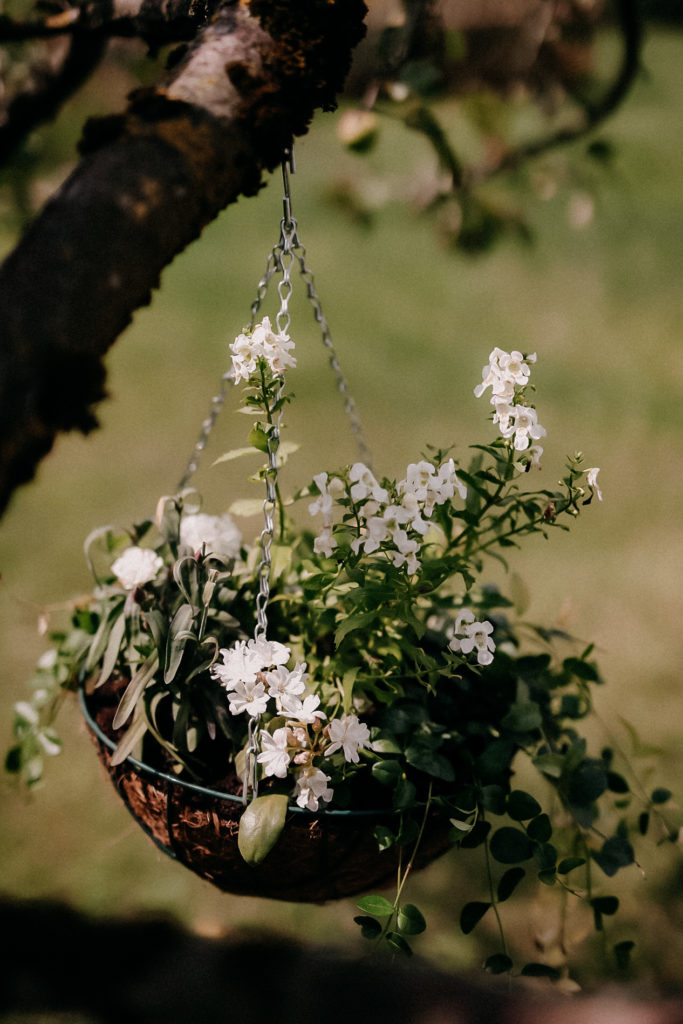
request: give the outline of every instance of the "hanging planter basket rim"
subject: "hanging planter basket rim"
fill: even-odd
[[[184,789],[231,803],[243,805],[242,797],[227,792],[200,785],[159,770],[129,755],[124,761],[140,774],[155,779],[160,779]],[[380,809],[323,809],[313,812],[290,802],[288,806],[288,812],[314,818],[318,817],[343,818],[358,817],[373,818],[394,817],[400,814],[400,811],[388,808]],[[117,745],[102,729],[90,711],[83,685],[78,688],[79,704],[87,725],[99,742],[103,744],[113,753]]]

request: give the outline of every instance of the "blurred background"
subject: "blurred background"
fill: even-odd
[[[652,4],[640,69],[628,98],[599,131],[481,182],[469,206],[445,194],[433,131],[412,131],[398,90],[393,108],[359,130],[348,114],[369,109],[367,77],[360,57],[339,112],[318,115],[308,135],[297,142],[292,205],[336,346],[364,423],[378,474],[397,475],[429,444],[452,445],[466,462],[467,446],[493,437],[488,407],[472,394],[493,346],[538,353],[536,405],[547,432],[541,480],[553,487],[569,454],[583,450],[587,466],[599,466],[604,501],[588,507],[571,533],[536,539],[510,558],[516,585],[529,591],[528,621],[563,627],[595,647],[607,684],[598,694],[595,742],[623,749],[646,788],[663,784],[681,795],[681,663],[683,652],[683,349],[679,341],[683,312],[683,132],[679,110],[683,91],[682,35],[674,11]],[[110,523],[123,526],[153,513],[158,497],[175,489],[227,362],[227,347],[245,323],[281,218],[281,180],[277,173],[259,195],[227,210],[163,275],[160,289],[109,353],[109,398],[100,408],[101,429],[89,437],[62,436],[31,484],[18,491],[0,526],[0,630],[4,664],[0,732],[9,742],[13,702],[27,696],[26,682],[45,646],[37,625],[47,611],[56,625],[62,603],[91,588],[81,544],[92,528]],[[64,753],[47,764],[45,783],[27,795],[3,778],[0,832],[1,895],[57,899],[95,915],[165,913],[207,936],[275,934],[359,948],[353,900],[321,908],[224,896],[160,854],[134,824],[106,780],[72,701],[60,714]],[[25,218],[68,173],[84,117],[120,108],[126,93],[150,72],[134,49],[114,46],[108,60],[53,124],[33,134],[20,160],[0,180],[0,250],[9,251]],[[679,849],[645,840],[638,861],[610,884],[624,908],[609,944],[638,935],[634,964],[638,977],[660,988],[679,984],[683,939],[683,891]],[[286,467],[285,489],[295,490],[319,471],[355,460],[355,447],[302,287],[296,281],[291,332],[297,344],[296,401],[286,412],[286,437],[301,445]],[[485,84],[473,94],[434,90],[428,106],[463,157],[473,163],[503,135],[529,138],[564,107],[546,108],[529,86]],[[483,921],[467,939],[457,929],[460,906],[485,892],[465,853],[453,853],[412,879],[410,894],[430,922],[415,951],[447,969],[477,967],[496,940]],[[234,462],[211,467],[220,452],[243,445],[248,427],[229,399],[196,479],[208,512],[221,512],[236,498],[256,496]],[[527,901],[504,919],[513,944],[529,959],[555,940],[561,907],[530,889]],[[588,983],[603,972],[592,945],[579,945],[592,922],[570,908],[578,980]],[[609,18],[594,29],[583,75],[615,63],[619,40]],[[638,750],[622,716],[638,729]],[[246,537],[259,524],[244,520]]]

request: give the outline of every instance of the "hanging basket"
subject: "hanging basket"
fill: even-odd
[[[241,797],[179,779],[131,757],[117,765],[110,764],[116,744],[111,727],[116,702],[87,697],[81,689],[80,701],[85,720],[102,762],[114,786],[137,823],[162,851],[224,892],[297,902],[318,903],[350,896],[366,890],[395,882],[399,853],[396,846],[382,852],[373,833],[378,824],[398,827],[398,812],[367,810],[329,810],[313,813],[291,804],[286,825],[276,844],[261,864],[252,867],[242,859],[237,842],[239,823],[244,807]],[[452,847],[448,818],[434,814],[428,818],[413,869],[424,867]]]

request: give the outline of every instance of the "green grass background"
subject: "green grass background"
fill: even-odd
[[[400,189],[430,157],[422,141],[392,124],[384,127],[379,147],[368,163],[341,151],[335,137],[335,117],[322,115],[298,146],[293,205],[336,344],[361,412],[380,473],[399,473],[428,443],[466,445],[492,437],[487,406],[471,395],[492,346],[539,351],[535,374],[539,418],[548,431],[542,479],[551,486],[562,471],[566,454],[582,449],[589,465],[600,466],[605,501],[590,507],[570,535],[534,540],[512,563],[531,593],[529,620],[562,625],[596,645],[607,682],[597,706],[612,741],[630,747],[619,716],[630,718],[645,741],[663,747],[661,766],[639,765],[646,781],[681,790],[681,659],[683,644],[683,346],[683,135],[680,118],[683,72],[681,36],[652,32],[645,48],[645,70],[627,103],[605,132],[617,146],[617,163],[600,175],[579,170],[545,203],[527,193],[525,205],[538,237],[530,249],[509,241],[471,261],[444,251],[430,221],[394,199],[376,213],[373,230],[360,228],[329,197],[330,185],[349,176],[390,173]],[[227,345],[246,321],[269,248],[278,236],[281,187],[278,175],[259,196],[234,206],[167,270],[150,307],[141,311],[108,356],[110,398],[100,409],[102,429],[88,438],[63,436],[0,524],[0,628],[3,662],[0,736],[9,736],[13,702],[25,696],[25,682],[44,647],[35,627],[40,610],[90,589],[81,542],[95,525],[128,523],[153,512],[158,496],[174,489],[226,362]],[[316,940],[355,944],[353,900],[329,907],[306,907],[224,896],[162,856],[137,829],[102,774],[76,708],[69,705],[60,719],[66,754],[48,764],[46,783],[27,798],[3,781],[0,833],[1,892],[13,896],[58,898],[95,913],[167,912],[207,934],[238,934],[266,928]],[[287,436],[302,446],[287,468],[291,487],[355,457],[338,394],[300,289],[292,304],[299,365],[291,381],[298,400],[286,414]],[[639,976],[661,985],[680,976],[683,912],[678,849],[643,846],[640,867],[623,872],[616,889],[624,900],[624,924],[614,929],[609,941],[630,937],[629,922],[639,922]],[[415,948],[445,966],[477,966],[483,947],[458,935],[457,918],[462,901],[485,898],[483,883],[466,855],[450,856],[414,879],[410,897],[428,912],[430,927]],[[211,468],[212,456],[245,443],[246,421],[232,405],[224,413],[197,479],[208,509],[219,511],[237,497],[251,496],[236,464]],[[503,909],[508,929],[534,959],[533,938],[551,943],[557,909],[545,904],[531,894],[520,911]],[[571,195],[595,186],[596,218],[580,231],[568,224]],[[55,129],[66,146],[93,97],[86,93]],[[587,915],[573,910],[571,931],[579,941]],[[115,106],[122,83],[113,77],[109,94]],[[477,931],[484,946],[490,937],[484,921]]]

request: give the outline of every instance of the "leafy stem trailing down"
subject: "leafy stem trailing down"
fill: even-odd
[[[404,954],[426,923],[417,907],[402,900],[406,882],[433,828],[441,828],[454,847],[481,851],[485,896],[475,891],[462,908],[459,926],[468,935],[488,914],[496,919],[501,948],[486,959],[487,969],[497,974],[514,968],[500,908],[528,877],[580,899],[601,934],[619,899],[596,884],[595,865],[606,879],[636,862],[632,839],[647,834],[655,818],[663,840],[677,837],[677,829],[658,815],[671,796],[663,787],[636,797],[610,746],[593,755],[580,725],[592,713],[592,689],[602,681],[590,645],[581,650],[562,632],[513,621],[511,601],[481,578],[488,557],[502,560],[528,536],[566,528],[593,499],[602,500],[597,467],[585,468],[580,454],[569,460],[565,476],[554,489],[528,487],[540,470],[543,436],[528,382],[536,356],[494,348],[474,394],[488,393],[499,437],[474,447],[464,467],[449,450],[431,448],[397,480],[379,478],[365,462],[320,473],[298,494],[318,532],[287,521],[278,472],[292,448],[279,440],[280,419],[287,402],[285,375],[296,365],[291,338],[265,318],[231,345],[234,383],[243,385],[244,408],[255,416],[246,445],[217,460],[268,456],[255,478],[267,486],[266,507],[278,507],[279,533],[267,525],[267,621],[257,610],[264,601],[264,542],[246,545],[232,515],[254,509],[238,501],[222,516],[204,514],[198,494],[189,490],[160,499],[155,515],[125,531],[95,530],[85,549],[97,585],[91,598],[75,603],[69,626],[52,634],[53,646],[39,661],[32,699],[17,704],[14,740],[6,766],[32,784],[40,779],[44,756],[60,749],[52,721],[62,693],[82,686],[91,700],[107,693],[114,702],[115,765],[133,754],[205,785],[242,790],[250,801],[240,823],[239,851],[250,864],[265,859],[287,826],[290,805],[317,815],[328,809],[377,812],[377,855],[397,858],[397,896],[364,896],[358,920],[363,935]],[[535,770],[533,793],[516,785],[516,767],[525,759]],[[567,966],[541,962],[522,967],[522,973],[558,976]],[[613,949],[619,968],[626,966],[631,940],[620,940]]]

